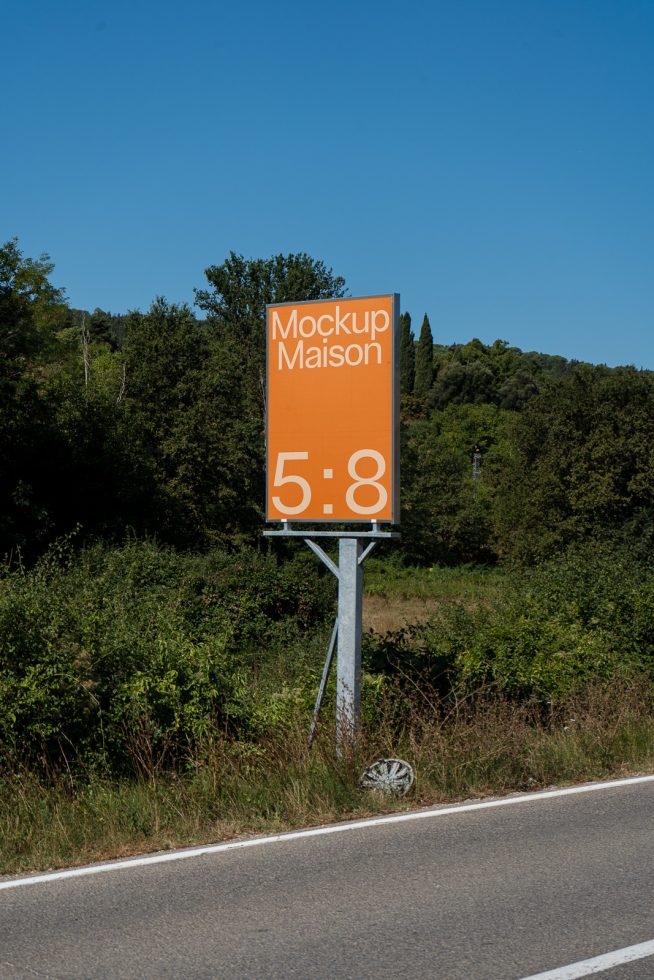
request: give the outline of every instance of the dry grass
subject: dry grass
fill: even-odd
[[[5,777],[0,784],[0,870],[5,873],[32,871],[257,833],[272,832],[416,806],[531,789],[654,769],[654,710],[651,687],[635,680],[620,687],[596,686],[554,707],[542,704],[520,705],[490,695],[470,701],[453,699],[446,705],[438,704],[423,690],[412,701],[392,690],[381,699],[351,753],[339,758],[334,751],[332,724],[326,722],[311,753],[306,749],[306,719],[260,744],[216,742],[182,774],[153,775],[150,779],[114,781],[92,778],[46,786],[27,774]],[[413,764],[418,778],[413,796],[403,801],[359,790],[358,776],[373,759],[396,754]]]
[[[364,629],[383,634],[425,621],[434,616],[441,606],[456,603],[470,609],[491,605],[505,587],[505,577],[500,570],[488,570],[481,568],[397,568],[386,562],[371,560],[365,566],[363,617]]]
[[[384,595],[364,595],[363,608],[363,625],[365,630],[371,630],[377,633],[384,633],[398,630],[405,626],[424,622],[434,615],[440,603],[436,597],[402,597],[394,596],[390,599]]]

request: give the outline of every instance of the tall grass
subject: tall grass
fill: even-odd
[[[144,772],[140,778],[116,780],[95,775],[62,777],[48,785],[26,772],[6,776],[0,783],[0,870],[4,873],[24,872],[123,856],[127,854],[228,839],[240,835],[273,832],[404,808],[542,787],[653,769],[654,765],[654,701],[652,688],[641,680],[618,685],[594,685],[554,706],[540,702],[521,705],[490,691],[471,700],[452,698],[446,711],[424,689],[412,697],[388,689],[379,697],[374,718],[365,719],[358,741],[350,753],[335,754],[332,722],[325,720],[312,751],[307,750],[305,718],[269,737],[247,745],[216,739],[181,773]],[[360,772],[376,758],[399,754],[413,765],[417,778],[413,792],[404,800],[358,789]]]

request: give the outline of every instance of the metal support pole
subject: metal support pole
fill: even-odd
[[[309,734],[309,746],[315,736],[317,721],[325,691],[336,644],[337,648],[337,682],[336,715],[337,746],[341,748],[355,736],[360,714],[361,647],[362,635],[363,562],[380,540],[400,538],[399,532],[380,530],[379,522],[371,521],[371,531],[358,530],[354,531],[296,530],[289,521],[282,521],[283,530],[266,530],[262,533],[267,537],[303,538],[308,546],[338,580],[338,612],[330,640]],[[324,538],[339,540],[339,567],[312,538]]]
[[[360,707],[363,575],[360,560],[362,549],[360,541],[355,538],[339,538],[338,630],[337,653],[337,690],[336,694],[337,728],[337,744],[341,745],[353,739],[359,719]]]

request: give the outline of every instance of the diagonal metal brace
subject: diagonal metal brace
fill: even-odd
[[[325,553],[323,549],[312,540],[308,538],[305,538],[305,542],[323,563],[335,576],[339,580],[339,569],[332,559]]]
[[[334,655],[338,630],[338,616],[336,616],[330,639],[327,655],[316,700],[311,724],[309,734],[309,747],[310,749],[315,736],[318,719]]]
[[[378,543],[375,541],[371,541],[361,554],[358,559],[358,564],[362,565],[366,558],[376,545]]]

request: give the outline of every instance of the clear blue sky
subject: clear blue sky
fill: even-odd
[[[0,158],[0,240],[17,236],[26,256],[49,252],[56,265],[54,279],[77,308],[146,308],[157,293],[189,303],[207,265],[221,262],[231,249],[253,258],[304,250],[345,276],[352,295],[398,291],[417,331],[426,310],[438,343],[504,339],[518,346],[590,361],[654,367],[654,0],[433,0],[429,2],[255,2],[27,0],[5,6],[0,24],[0,61],[3,70],[2,151]]]

